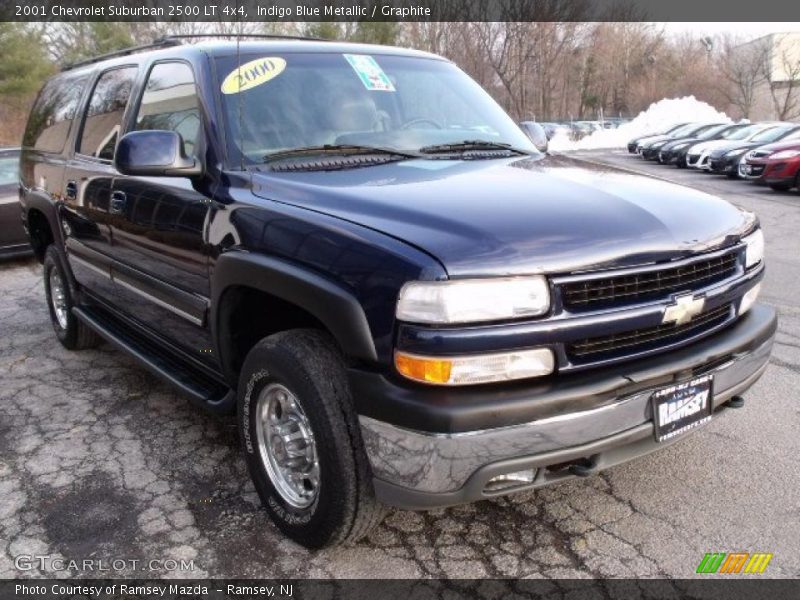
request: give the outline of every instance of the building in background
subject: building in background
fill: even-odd
[[[732,61],[727,76],[730,81],[735,98],[732,102],[733,107],[752,120],[800,120],[800,32],[786,32],[766,35],[734,48],[732,55]]]

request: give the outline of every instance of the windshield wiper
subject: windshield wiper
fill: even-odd
[[[460,153],[474,150],[479,151],[485,150],[490,151],[495,150],[508,152],[523,155],[529,155],[529,152],[516,148],[509,144],[505,143],[480,140],[464,140],[459,142],[431,145],[422,147],[418,150],[422,154],[449,154]]]
[[[387,148],[362,145],[342,144],[325,144],[325,145],[297,148],[275,152],[268,154],[263,157],[264,162],[270,162],[290,158],[324,155],[344,156],[365,155],[381,155],[392,156],[402,159],[419,158],[419,154]]]

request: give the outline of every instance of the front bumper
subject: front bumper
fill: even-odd
[[[642,158],[646,160],[656,160],[659,154],[661,146],[655,148],[651,147],[643,148],[641,154]]]
[[[742,155],[737,155],[733,157],[710,158],[709,162],[710,172],[718,174],[738,174],[738,168]]]
[[[475,501],[540,486],[575,476],[575,464],[587,474],[649,453],[672,442],[655,443],[649,399],[653,391],[700,374],[713,373],[715,417],[731,397],[742,394],[761,376],[767,365],[777,324],[775,310],[758,304],[732,326],[719,333],[683,349],[609,369],[593,371],[591,378],[570,376],[562,378],[526,401],[534,404],[541,416],[517,424],[449,433],[412,429],[398,424],[379,418],[367,406],[407,402],[396,384],[376,382],[379,375],[351,371],[351,384],[359,411],[362,434],[374,477],[375,492],[384,503],[408,509],[424,509]],[[490,483],[494,478],[525,470],[536,470],[533,482],[498,487]],[[432,422],[438,421],[457,399],[452,390],[430,406]],[[497,392],[498,412],[509,410],[507,393]],[[471,401],[466,395],[486,392],[462,390],[466,406]]]

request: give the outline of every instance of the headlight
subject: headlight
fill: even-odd
[[[747,148],[739,148],[726,152],[724,156],[727,157],[732,157],[743,152],[747,150]]]
[[[400,290],[396,311],[397,320],[415,323],[440,324],[470,323],[538,316],[547,312],[550,305],[549,287],[546,278],[542,276],[460,280],[437,282],[409,282]]]
[[[687,142],[688,143],[681,143],[673,146],[672,149],[673,150],[681,150],[689,146],[691,144]]]
[[[739,312],[739,316],[745,314],[755,303],[759,294],[761,286],[760,282],[749,290],[742,298],[740,302]]]
[[[552,373],[554,369],[554,356],[551,350],[547,348],[532,349],[502,353],[455,357],[436,357],[412,355],[397,351],[395,355],[395,365],[399,373],[410,379],[423,383],[442,385],[466,385],[506,381],[542,376]]]
[[[746,245],[746,268],[749,268],[758,264],[763,260],[764,250],[764,239],[762,230],[758,229],[753,233],[742,239],[742,240]]]
[[[787,159],[794,158],[800,155],[800,150],[786,150],[782,151],[769,155],[768,159]]]

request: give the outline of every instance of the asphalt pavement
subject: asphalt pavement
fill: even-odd
[[[762,577],[800,577],[800,277],[800,193],[777,193],[745,182],[646,163],[623,152],[580,152],[580,157],[639,171],[718,195],[759,214],[765,233],[768,271],[761,299],[777,308],[781,322],[773,357],[765,374],[746,396],[746,405],[660,452],[589,478],[569,481],[546,489],[462,507],[423,513],[393,511],[369,538],[354,546],[310,552],[284,539],[264,514],[244,468],[234,421],[206,415],[127,356],[106,345],[91,351],[69,353],[57,343],[47,317],[40,264],[30,259],[0,265],[0,578],[110,575],[92,570],[54,572],[50,561],[19,562],[18,556],[129,561],[116,575],[132,577],[428,577],[478,578],[489,577],[691,577],[706,552],[765,551],[775,555]],[[186,570],[168,570],[168,560],[185,560]]]

